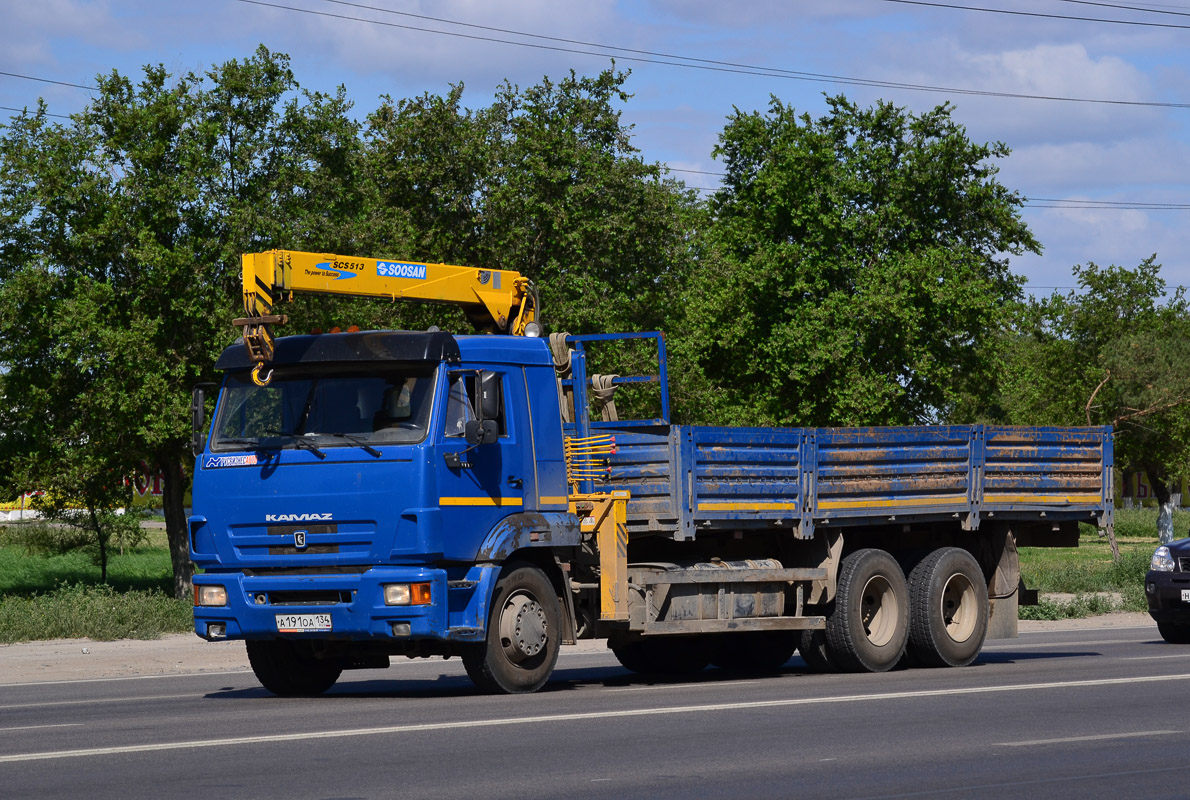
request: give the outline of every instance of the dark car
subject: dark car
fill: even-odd
[[[1190,538],[1183,538],[1158,547],[1155,551],[1145,579],[1145,591],[1150,614],[1157,624],[1160,633],[1165,641],[1178,644],[1190,644]]]

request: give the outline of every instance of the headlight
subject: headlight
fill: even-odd
[[[383,586],[385,604],[392,606],[427,605],[431,603],[431,583],[399,584],[388,584]]]
[[[1158,547],[1155,551],[1152,557],[1150,567],[1151,571],[1173,571],[1175,568],[1175,563],[1168,547],[1163,545]]]
[[[222,606],[227,605],[227,592],[225,587],[218,585],[194,585],[194,606]]]

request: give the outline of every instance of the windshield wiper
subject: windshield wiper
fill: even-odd
[[[335,433],[323,434],[344,439],[352,443],[357,445],[367,453],[378,458],[383,454],[378,450],[370,445],[362,439],[346,433],[337,432]]]
[[[324,459],[327,455],[311,441],[306,438],[306,434],[299,434],[272,429],[266,429],[264,433],[286,438],[292,441],[298,448],[307,450],[311,452],[320,459]]]

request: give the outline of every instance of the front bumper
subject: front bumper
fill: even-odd
[[[1155,621],[1176,624],[1190,624],[1190,572],[1174,571],[1148,571],[1145,580],[1145,591],[1150,615]]]
[[[374,567],[362,573],[299,575],[245,575],[241,573],[206,573],[194,576],[194,585],[221,585],[226,589],[228,600],[225,606],[195,606],[194,610],[195,634],[209,640],[234,639],[310,638],[355,641],[387,641],[417,639],[473,641],[482,640],[482,610],[485,606],[490,570],[475,567],[465,580],[449,581],[445,570],[423,567],[384,567]],[[383,586],[389,583],[431,583],[431,601],[428,605],[385,606]],[[297,614],[329,614],[332,629],[292,633],[278,633],[277,616]]]

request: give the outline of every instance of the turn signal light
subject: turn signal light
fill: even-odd
[[[431,582],[403,584],[389,584],[384,586],[384,594],[385,604],[392,606],[427,605],[431,603]]]

